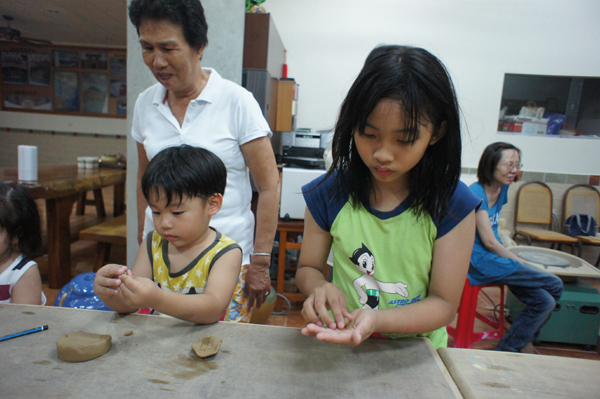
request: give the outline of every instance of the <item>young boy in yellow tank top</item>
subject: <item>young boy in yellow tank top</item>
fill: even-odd
[[[155,229],[142,243],[131,272],[125,266],[113,264],[106,265],[97,272],[94,284],[95,292],[107,306],[120,313],[132,313],[144,307],[181,319],[202,324],[214,323],[220,319],[229,319],[230,306],[240,271],[242,256],[240,245],[209,226],[210,220],[221,208],[226,181],[227,171],[221,160],[210,151],[185,145],[165,149],[155,156],[149,164],[141,180],[142,191],[153,213]]]

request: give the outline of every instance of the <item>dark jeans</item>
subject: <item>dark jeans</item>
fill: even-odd
[[[529,343],[536,339],[540,330],[550,317],[563,291],[563,282],[556,276],[527,264],[522,264],[515,272],[497,281],[499,283],[505,284],[516,297],[525,304],[525,308],[513,322],[509,330],[499,342],[496,350],[503,351],[518,352]]]

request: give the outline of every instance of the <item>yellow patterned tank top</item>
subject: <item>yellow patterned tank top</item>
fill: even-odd
[[[207,248],[193,261],[179,272],[173,273],[170,270],[170,265],[168,255],[168,242],[155,231],[148,234],[147,241],[148,254],[151,260],[153,275],[153,279],[161,289],[177,293],[186,294],[199,294],[203,293],[210,271],[213,265],[222,255],[231,250],[237,248],[241,250],[241,248],[235,241],[228,237],[211,228],[216,233],[216,237],[213,243]]]

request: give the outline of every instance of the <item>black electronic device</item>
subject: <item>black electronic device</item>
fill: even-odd
[[[295,166],[308,168],[323,169],[325,168],[325,164],[323,155],[324,153],[324,148],[296,147],[289,147],[283,146],[282,162],[288,166]]]

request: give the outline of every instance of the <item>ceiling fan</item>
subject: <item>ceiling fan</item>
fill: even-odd
[[[0,39],[2,39],[13,42],[19,42],[29,44],[39,45],[44,44],[53,44],[50,41],[41,39],[30,38],[22,37],[20,31],[16,29],[10,27],[10,23],[14,18],[8,15],[3,15],[4,20],[6,20],[6,27],[0,27]]]

